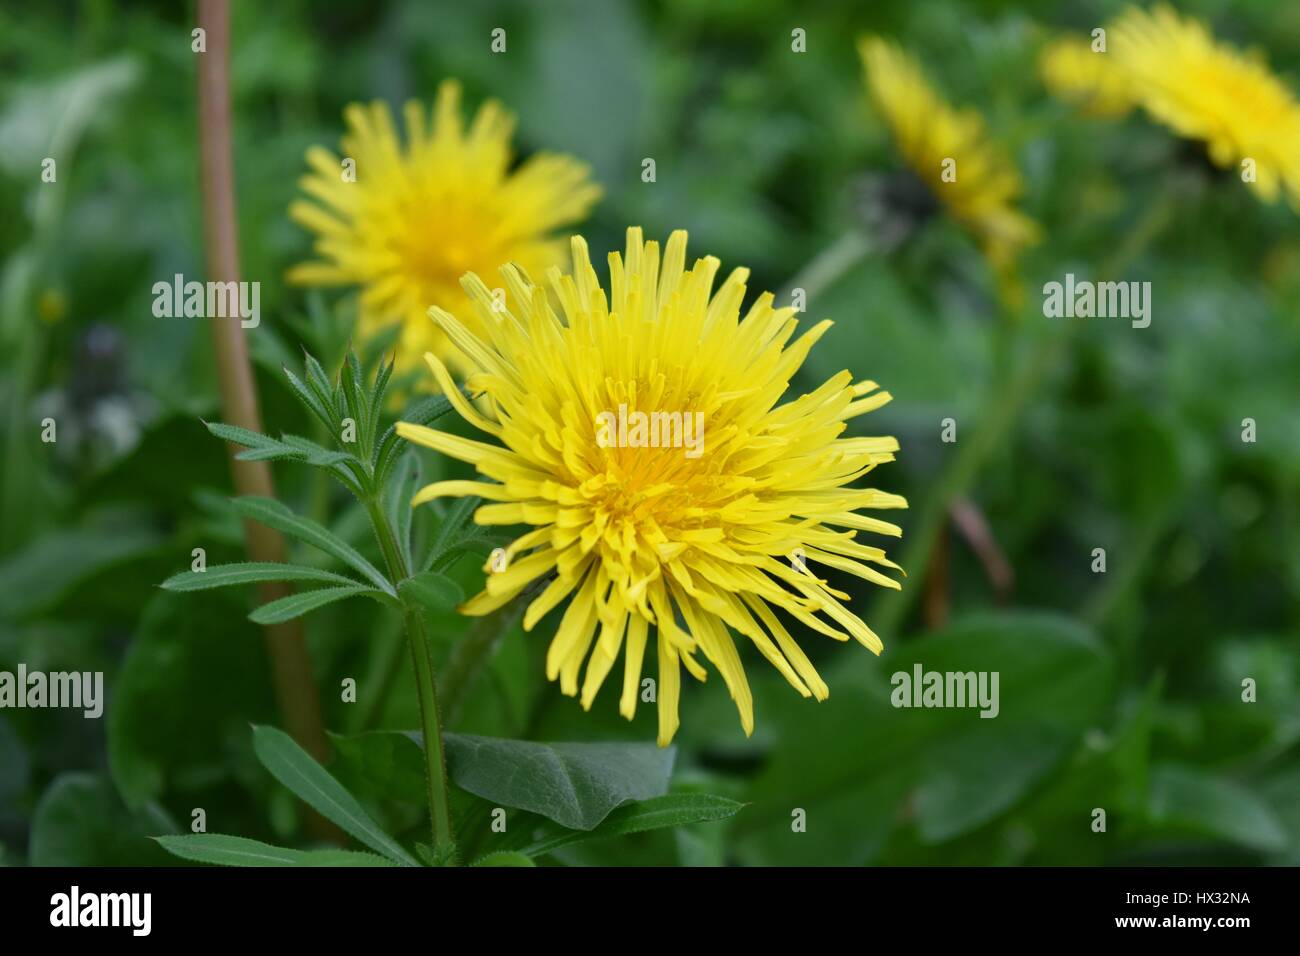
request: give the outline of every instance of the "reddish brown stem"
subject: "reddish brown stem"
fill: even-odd
[[[206,52],[198,53],[198,102],[205,254],[209,281],[238,282],[240,275],[231,137],[229,8],[227,0],[198,0],[198,23],[205,33]],[[318,693],[299,621],[265,627],[265,633],[279,707],[289,733],[313,756],[322,761],[328,752]],[[209,317],[225,422],[255,431],[262,431],[257,391],[243,328],[238,318]],[[267,462],[235,460],[232,455],[233,482],[238,494],[274,497],[274,486]],[[279,532],[255,522],[245,521],[244,528],[249,556],[255,561],[284,562],[287,548]],[[287,595],[288,586],[271,582],[258,588],[263,602]]]

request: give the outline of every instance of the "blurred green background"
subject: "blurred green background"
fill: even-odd
[[[908,566],[912,605],[837,577],[869,624],[885,618],[885,656],[801,634],[833,692],[822,705],[801,699],[749,649],[758,730],[746,740],[719,679],[685,687],[675,787],[729,794],[750,804],[727,823],[594,843],[560,854],[569,863],[932,864],[1300,863],[1300,219],[1286,206],[1264,207],[1234,177],[1205,177],[1171,136],[1138,114],[1116,123],[1085,119],[1045,93],[1035,61],[1045,39],[1105,22],[1120,4],[758,2],[717,0],[234,4],[233,89],[243,278],[261,282],[262,326],[249,332],[268,431],[307,428],[278,371],[307,345],[335,368],[350,331],[350,300],[287,288],[283,271],[307,256],[310,238],[286,217],[309,144],[337,145],[347,102],[431,97],[442,77],[461,78],[469,107],[494,96],[518,115],[517,151],[562,150],[589,162],[607,194],[582,230],[599,260],[637,223],[653,238],[686,227],[693,251],[752,268],[751,292],[779,289],[855,223],[862,179],[898,167],[889,137],[868,106],[853,40],[867,30],[897,37],[954,103],[978,106],[1026,178],[1024,205],[1046,237],[1021,263],[1028,295],[1018,313],[998,308],[992,274],[967,236],[938,220],[898,251],[866,257],[811,300],[808,319],[836,319],[794,386],[804,391],[845,367],[890,389],[896,400],[854,427],[899,436],[903,451],[875,482],[913,502],[901,520],[910,534],[946,488],[989,529],[971,536],[950,525],[929,568]],[[155,587],[203,546],[213,564],[242,555],[225,450],[200,424],[220,416],[207,323],[151,315],[153,282],[203,274],[190,5],[99,1],[0,8],[0,670],[104,670],[110,698],[103,720],[55,710],[0,710],[0,863],[132,864],[170,861],[146,836],[188,828],[192,808],[205,808],[209,828],[281,843],[304,840],[300,808],[253,760],[248,723],[277,723],[260,631],[245,619],[253,594],[169,595]],[[331,731],[416,727],[416,701],[395,621],[368,602],[345,602],[305,619]],[[542,740],[653,740],[653,707],[624,723],[608,687],[588,714],[542,678],[549,623],[508,636],[453,729]],[[1155,318],[1145,331],[1120,320],[1077,320],[1004,428],[996,426],[1010,388],[1054,333],[1041,311],[1043,282],[1097,273],[1128,242],[1123,278],[1152,282]],[[1231,42],[1261,46],[1294,90],[1300,66],[1300,5],[1180,1]],[[892,709],[888,676],[919,661],[929,670],[999,670],[1002,714]],[[276,466],[279,496],[371,549],[363,514],[299,467]],[[422,809],[374,768],[335,767],[393,832],[418,832]],[[1150,241],[1135,241],[1152,200],[1173,176],[1194,182]],[[999,588],[972,540],[1013,569],[1013,586]],[[434,630],[443,657],[467,626],[450,614]],[[953,476],[969,442],[988,442],[969,476]],[[466,560],[455,571],[472,592],[482,572]],[[40,182],[43,157],[58,157],[57,183]],[[343,703],[337,688],[355,677],[361,703]],[[489,51],[492,28],[507,29],[508,53]],[[39,441],[44,417],[58,421],[58,442]],[[807,53],[790,52],[793,28],[806,30]],[[641,182],[642,158],[656,159],[657,182]],[[942,419],[956,421],[957,442],[940,441]],[[1106,549],[1107,572],[1093,573],[1093,548]],[[1256,421],[1257,441],[1242,442],[1242,419]],[[1093,832],[1094,808],[1107,810],[1106,833]],[[1257,683],[1257,701],[1242,702],[1244,678]]]

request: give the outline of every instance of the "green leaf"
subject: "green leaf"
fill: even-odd
[[[47,609],[86,581],[143,556],[160,544],[161,536],[152,528],[104,523],[102,527],[85,527],[46,534],[0,564],[0,618],[16,620]]]
[[[165,864],[168,860],[149,839],[152,834],[175,831],[175,825],[157,804],[149,803],[132,812],[124,807],[108,779],[92,774],[77,772],[61,774],[52,782],[37,804],[32,822],[29,852],[31,865],[42,867],[65,866],[120,866]]]
[[[521,852],[513,851],[503,851],[488,854],[475,861],[472,865],[476,867],[535,867],[536,865],[530,857]]]
[[[449,772],[458,787],[496,804],[534,812],[573,830],[592,830],[618,806],[629,801],[644,800],[666,794],[675,751],[648,743],[544,743],[448,733],[446,743]]]
[[[358,585],[349,587],[324,588],[289,595],[260,606],[249,615],[249,619],[260,625],[276,624],[293,619],[327,604],[355,596],[374,596],[384,593],[368,587]]]
[[[434,610],[446,610],[454,607],[464,601],[465,597],[463,590],[454,580],[438,572],[428,571],[416,575],[399,583],[399,592],[403,598],[414,600]]]
[[[281,783],[324,816],[368,846],[394,861],[409,866],[419,866],[418,862],[375,823],[351,794],[338,783],[331,775],[284,732],[270,726],[254,726],[254,749],[259,760]]]
[[[203,422],[210,433],[228,442],[256,450],[281,450],[283,446],[281,442],[273,438],[251,430],[236,426],[220,423]]]
[[[1263,851],[1277,851],[1285,848],[1289,841],[1286,829],[1268,805],[1251,791],[1233,781],[1193,768],[1166,764],[1153,768],[1150,814],[1151,821],[1161,827],[1200,835]]]
[[[774,705],[783,711],[772,718],[784,733],[748,794],[754,805],[737,823],[738,848],[747,863],[860,865],[871,860],[885,844],[904,805],[909,807],[921,843],[939,843],[969,832],[1010,809],[1074,750],[1111,700],[1113,675],[1112,657],[1083,624],[1055,614],[1018,612],[975,616],[921,639],[889,645],[882,658],[859,659],[833,676],[831,699],[810,708],[797,699],[775,699]],[[980,718],[980,707],[917,708],[893,706],[894,674],[914,675],[917,664],[923,672],[999,674],[999,710],[996,718]],[[806,832],[792,832],[791,813],[803,809],[809,822]]]
[[[732,817],[744,807],[743,803],[717,795],[694,793],[680,793],[661,796],[616,808],[595,830],[554,832],[544,836],[521,851],[531,856],[540,856],[558,849],[588,840],[723,820]]]
[[[339,434],[338,416],[332,411],[332,404],[324,401],[313,390],[309,388],[291,371],[286,366],[283,370],[292,390],[301,403],[313,413],[322,423],[330,434]]]
[[[356,459],[355,456],[345,452],[330,450],[308,439],[290,434],[284,434],[281,439],[284,444],[289,447],[306,463],[317,466],[326,467]]]
[[[419,460],[415,454],[409,452],[399,458],[393,478],[389,480],[390,488],[386,489],[387,513],[408,567],[412,566],[412,527],[415,511],[410,503],[420,482]]]
[[[273,499],[254,496],[247,496],[234,499],[234,507],[241,516],[253,519],[313,546],[335,557],[359,571],[378,588],[391,596],[396,596],[392,587],[384,576],[352,546],[317,523],[294,513],[285,505]]]
[[[307,353],[304,360],[308,386],[322,404],[333,411],[336,422],[343,415],[344,409],[340,404],[336,391],[323,367],[315,357]]]
[[[348,784],[354,792],[368,798],[395,800],[404,800],[421,805],[427,801],[425,779],[426,768],[421,747],[408,734],[391,731],[371,731],[353,735],[329,734],[337,757],[332,767],[334,774]]]
[[[260,629],[247,620],[244,596],[230,589],[181,594],[158,590],[144,607],[116,681],[106,715],[109,766],[115,786],[130,806],[139,806],[149,800],[180,795],[197,780],[229,790],[241,767],[253,764],[246,737],[249,721],[273,720],[275,707]]]
[[[196,862],[220,865],[250,867],[277,866],[304,867],[391,867],[395,863],[376,854],[332,848],[306,851],[270,845],[259,841],[230,835],[201,833],[176,836],[163,836],[154,838],[160,845],[176,856]]]
[[[466,526],[470,524],[474,511],[481,502],[478,496],[469,496],[457,500],[448,511],[446,516],[439,527],[427,557],[425,566],[427,570],[439,564],[443,558],[452,553],[477,531],[477,526],[470,525],[470,534],[463,533]]]
[[[307,566],[285,564],[273,562],[244,562],[212,566],[203,571],[187,571],[176,574],[162,582],[161,587],[167,590],[181,592],[195,591],[253,583],[277,581],[312,581],[354,587],[363,587],[360,582],[336,573]]]
[[[451,411],[453,406],[445,396],[439,395],[422,399],[405,414],[401,420],[420,425],[427,425]],[[395,426],[389,426],[379,442],[375,456],[375,473],[382,485],[397,453],[407,443],[397,435]]]

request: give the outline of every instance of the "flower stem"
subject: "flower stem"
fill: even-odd
[[[794,288],[803,289],[808,304],[837,281],[851,268],[863,259],[872,249],[871,242],[857,229],[850,229],[806,264],[789,284],[782,298],[777,301],[778,306],[788,302]]]
[[[420,709],[426,772],[426,794],[430,813],[434,847],[440,857],[450,860],[454,845],[444,747],[435,673],[422,613],[419,609],[407,607],[403,614],[403,624],[413,663]],[[409,567],[378,496],[373,494],[365,504],[394,586],[410,576]]]
[[[213,281],[238,282],[239,260],[231,139],[231,109],[229,91],[229,12],[227,0],[198,0],[198,21],[206,35],[206,52],[198,54],[198,98],[204,237],[208,278]],[[266,638],[278,704],[291,735],[316,759],[325,760],[328,750],[318,694],[300,622],[292,621],[266,627]],[[262,431],[257,391],[242,325],[228,318],[212,317],[210,321],[225,422],[257,432]],[[231,459],[234,485],[240,495],[275,496],[271,474],[267,462]],[[253,561],[284,562],[286,553],[284,538],[272,528],[248,520],[244,527],[249,554]],[[258,588],[263,603],[289,594],[283,583],[267,583]]]

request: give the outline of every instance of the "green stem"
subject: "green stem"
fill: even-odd
[[[863,259],[872,249],[871,244],[863,234],[855,229],[851,229],[806,264],[790,283],[784,295],[776,304],[779,306],[789,301],[792,291],[797,288],[804,290],[807,304],[811,304],[813,300],[842,277],[849,269]]]
[[[418,608],[407,608],[404,612],[403,621],[414,669],[420,709],[425,758],[427,799],[430,810],[434,847],[445,858],[450,858],[454,845],[443,736],[437,694],[436,677],[422,613]],[[377,496],[370,496],[366,506],[391,577],[395,585],[409,577],[409,568]]]

